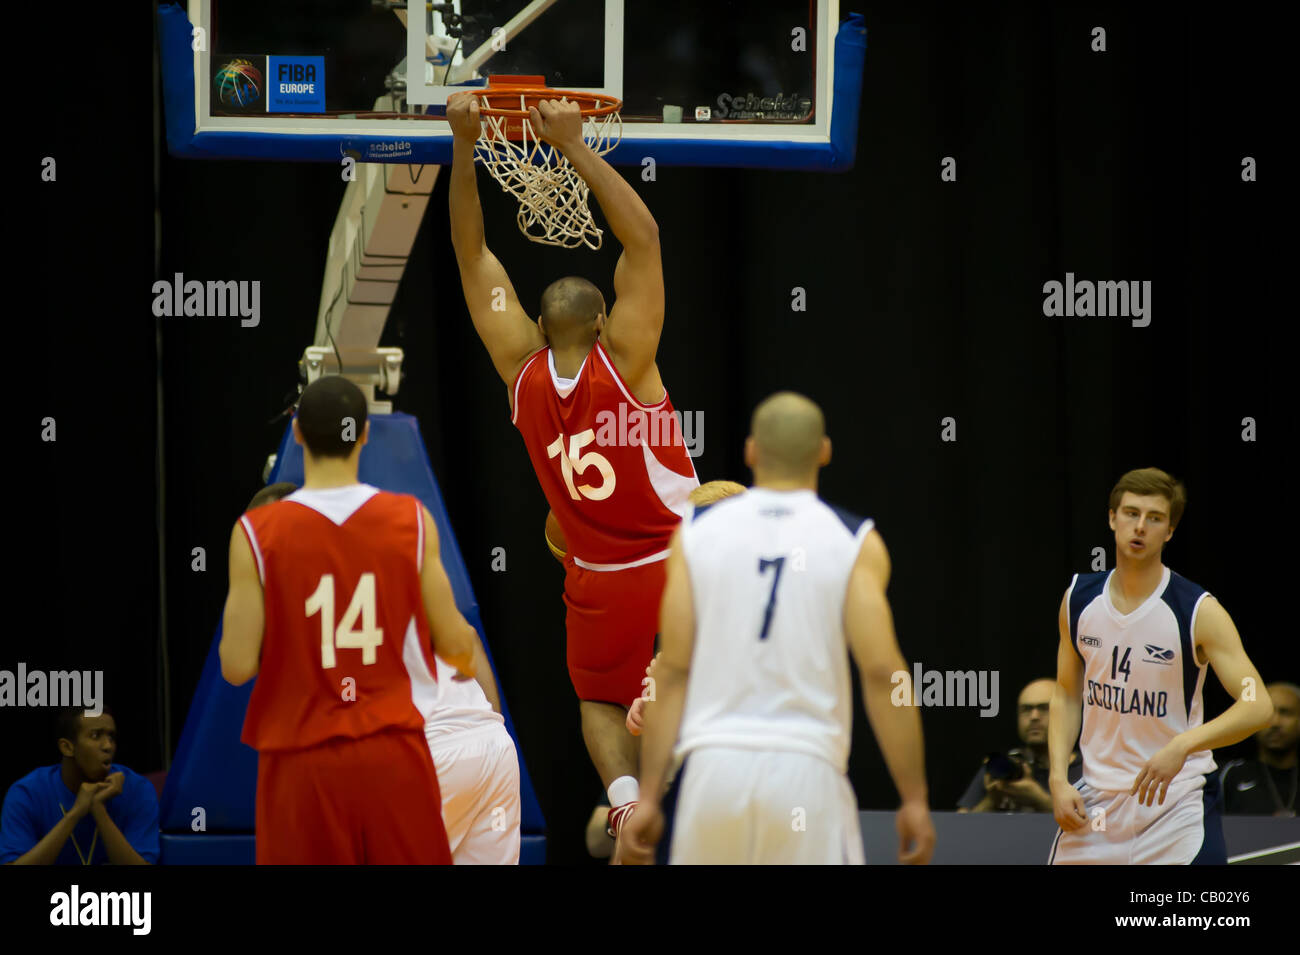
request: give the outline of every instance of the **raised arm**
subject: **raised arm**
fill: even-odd
[[[663,392],[655,362],[664,316],[664,286],[658,227],[652,215],[630,184],[603,159],[595,154],[582,139],[582,121],[578,104],[547,100],[530,111],[531,120],[541,139],[560,150],[587,184],[624,250],[617,264],[614,278],[615,302],[608,315],[602,339],[623,376],[638,396],[657,403]]]
[[[546,344],[545,338],[522,306],[503,266],[486,246],[474,164],[474,145],[481,130],[478,101],[472,93],[457,93],[448,100],[447,115],[454,137],[449,200],[453,247],[456,255],[465,297],[475,329],[488,351],[496,370],[509,389],[528,357]]]
[[[889,572],[889,556],[879,533],[873,529],[865,538],[851,574],[844,607],[844,627],[850,650],[859,669],[868,718],[887,766],[903,801],[896,818],[900,841],[900,863],[927,864],[934,848],[934,829],[929,815],[921,721],[915,707],[894,705],[892,698],[898,675],[909,672],[896,640],[891,611],[884,591]],[[910,683],[904,684],[910,697]]]

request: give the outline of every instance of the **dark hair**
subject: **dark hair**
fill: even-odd
[[[1121,477],[1112,490],[1109,499],[1109,509],[1117,512],[1124,493],[1129,492],[1142,496],[1164,496],[1169,502],[1170,507],[1169,520],[1171,529],[1176,528],[1183,514],[1186,504],[1186,492],[1183,484],[1164,471],[1156,468],[1145,468],[1128,471]]]
[[[291,482],[278,482],[264,487],[255,494],[247,506],[246,511],[251,511],[263,505],[281,500],[299,488]]]
[[[347,458],[360,441],[367,418],[367,401],[359,386],[342,377],[333,375],[318,379],[303,390],[298,406],[297,419],[306,449],[316,458]]]
[[[75,744],[79,735],[82,718],[86,708],[82,706],[70,706],[61,708],[56,712],[54,724],[56,746],[58,740],[67,739]],[[102,706],[102,715],[114,716],[111,709],[107,706]]]
[[[547,287],[541,298],[541,315],[543,327],[549,343],[566,346],[590,337],[593,342],[596,336],[594,324],[596,317],[604,312],[605,307],[603,298],[598,288],[588,280],[580,277],[570,276],[557,280]]]

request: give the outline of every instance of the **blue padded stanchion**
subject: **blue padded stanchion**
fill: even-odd
[[[164,863],[247,863],[254,826],[257,754],[238,740],[253,683],[234,688],[221,677],[218,649],[221,629],[218,624],[163,793],[160,811]],[[491,663],[491,653],[464,563],[429,462],[416,418],[398,413],[370,417],[370,440],[361,452],[359,480],[391,492],[413,494],[427,507],[436,524],[440,540],[442,560],[451,583],[458,608],[479,633]],[[521,754],[521,864],[545,862],[545,822]],[[290,425],[283,436],[271,482],[303,480],[302,448],[293,441]],[[505,698],[500,702],[507,732],[518,742]],[[199,808],[203,810],[206,833],[194,833]]]

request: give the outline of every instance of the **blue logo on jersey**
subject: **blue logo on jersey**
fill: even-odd
[[[1144,661],[1166,665],[1170,665],[1175,656],[1175,651],[1171,649],[1165,649],[1152,644],[1145,644],[1144,649],[1148,656],[1148,659]]]
[[[1102,646],[1102,642],[1097,638],[1085,635],[1080,638],[1080,641],[1083,645],[1091,647],[1098,648]]]

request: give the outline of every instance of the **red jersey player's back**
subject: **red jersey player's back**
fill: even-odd
[[[657,405],[643,405],[633,397],[601,342],[597,339],[574,380],[559,378],[549,346],[536,353],[524,366],[514,383],[512,420],[520,431],[548,504],[558,520],[576,564],[591,569],[611,569],[656,557],[661,559],[688,503],[688,495],[699,483],[668,394]]]
[[[330,738],[359,738],[388,729],[423,730],[425,718],[437,700],[436,671],[419,578],[425,544],[423,512],[419,500],[357,483],[346,487],[298,491],[281,501],[243,514],[240,521],[254,554],[264,593],[265,628],[259,672],[243,725],[242,741],[261,752],[314,746]]]

